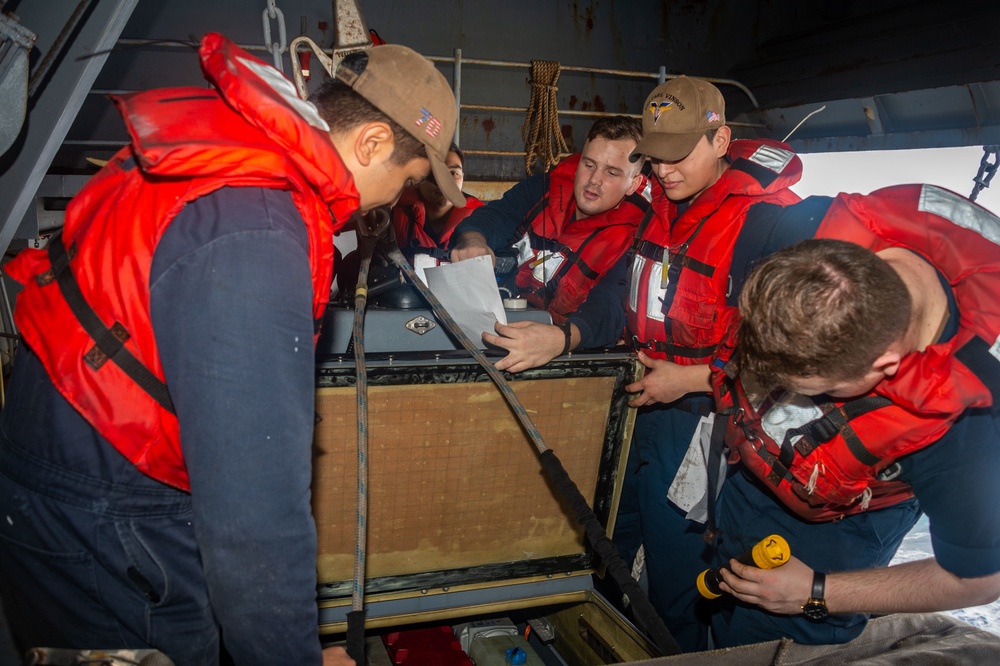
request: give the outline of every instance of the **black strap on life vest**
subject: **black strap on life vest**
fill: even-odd
[[[781,452],[778,457],[783,466],[787,468],[791,465],[795,452],[804,457],[839,434],[843,437],[848,448],[857,460],[867,466],[873,466],[882,460],[867,449],[850,426],[848,422],[862,415],[892,404],[891,400],[882,396],[868,396],[849,401],[840,406],[831,408],[821,417],[799,427],[788,430],[781,445]],[[800,435],[799,441],[792,445],[790,439]]]
[[[663,303],[672,303],[674,298],[681,270],[690,270],[709,277],[713,276],[715,268],[705,263],[687,256],[686,252],[689,245],[711,216],[707,216],[701,220],[689,239],[676,253],[668,253],[668,286]],[[640,341],[634,334],[630,340],[633,350],[648,349],[666,354],[668,361],[678,357],[697,359],[709,357],[715,350],[715,346],[689,347],[679,346],[674,342],[671,319],[665,316],[663,340]],[[652,216],[651,208],[640,226],[640,232],[633,244],[632,251],[642,257],[661,262],[667,249],[652,242],[640,240],[641,231]]]
[[[581,244],[578,251],[574,251],[568,246],[556,240],[549,239],[537,234],[533,231],[528,231],[531,245],[539,251],[558,252],[564,254],[565,260],[554,275],[546,282],[533,290],[533,294],[544,304],[544,309],[548,308],[557,291],[560,282],[570,268],[574,266],[589,280],[596,281],[601,275],[585,262],[581,254],[588,245],[606,229],[596,229]]]
[[[633,335],[629,340],[631,348],[636,351],[647,349],[666,354],[670,357],[695,358],[708,358],[716,350],[716,346],[689,347],[679,346],[674,342],[671,335],[668,340],[662,341],[657,340],[641,341],[637,336]]]
[[[692,259],[687,256],[688,248],[698,235],[712,214],[711,213],[701,219],[689,238],[681,245],[676,253],[671,253],[668,269],[668,285],[663,301],[664,305],[673,303],[682,270],[693,270],[710,278],[714,272],[714,268],[697,260]],[[714,348],[705,353],[703,348],[695,350],[674,346],[672,332],[673,322],[664,310],[663,328],[665,340],[669,350],[664,350],[668,355],[666,360],[672,360],[677,356],[700,358],[711,354]]]
[[[175,410],[166,385],[127,349],[124,344],[131,337],[121,322],[116,322],[110,329],[106,326],[84,297],[78,283],[69,267],[70,260],[75,254],[75,245],[67,251],[63,243],[60,232],[50,237],[47,250],[52,267],[49,271],[36,277],[37,284],[44,286],[54,280],[58,285],[63,296],[75,316],[89,336],[95,341],[95,345],[84,356],[85,361],[95,371],[99,370],[107,360],[111,360],[142,389],[167,411],[174,414]]]
[[[507,244],[512,245],[516,244],[524,235],[530,233],[533,221],[545,210],[549,203],[548,187],[546,184],[546,193],[526,214],[522,221],[518,226]]]

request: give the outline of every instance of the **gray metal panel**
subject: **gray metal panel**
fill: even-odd
[[[365,353],[440,351],[458,350],[463,347],[452,341],[441,324],[437,322],[430,309],[384,309],[369,307],[365,316]],[[327,311],[317,349],[318,355],[346,353],[353,333],[353,309],[330,306]],[[551,324],[551,316],[546,311],[532,309],[528,310],[506,310],[508,322],[529,321]]]
[[[800,153],[946,147],[995,144],[1000,140],[1000,82],[990,82],[831,101],[825,103],[826,109],[810,117],[792,136],[789,142]],[[739,136],[773,136],[780,139],[800,121],[823,104],[796,106],[740,115],[736,120],[748,120],[772,128],[771,135],[751,130],[735,132]]]
[[[366,615],[369,620],[387,617],[404,617],[441,611],[454,611],[457,617],[465,609],[546,597],[555,597],[562,594],[581,592],[593,588],[591,575],[573,575],[545,580],[468,590],[423,595],[401,599],[371,600],[366,601]],[[320,608],[319,625],[323,625],[346,622],[347,613],[352,609],[348,606]]]
[[[84,57],[113,47],[138,0],[96,0],[90,12],[66,42],[65,51],[54,66],[43,86],[29,102],[29,120],[16,143],[4,157],[0,172],[4,185],[0,193],[0,248],[6,248],[18,229],[24,216],[31,211],[35,193],[107,56]],[[37,45],[43,50],[51,48],[64,21],[70,17],[77,4],[77,0],[52,0],[29,3],[18,8],[22,24],[40,36]],[[22,237],[35,237],[35,230],[21,229]]]

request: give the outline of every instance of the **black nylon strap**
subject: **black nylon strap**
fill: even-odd
[[[838,408],[830,410],[822,417],[800,427],[788,431],[782,444],[781,460],[786,466],[790,466],[792,457],[790,439],[797,435],[803,435],[793,448],[802,456],[807,456],[817,447],[829,441],[838,434],[842,435],[848,448],[858,461],[867,466],[873,466],[882,460],[873,454],[865,447],[849,424],[851,420],[875,410],[892,404],[890,399],[880,396],[866,396],[843,404]]]
[[[862,443],[855,432],[849,425],[845,425],[842,435],[848,448],[857,460],[867,466],[874,466],[881,461],[881,458],[871,453]]]
[[[685,255],[680,255],[676,260],[672,260],[671,266],[677,265],[679,270],[691,270],[696,273],[709,277],[713,276],[715,271],[715,267]]]
[[[53,268],[52,275],[68,305],[84,329],[97,344],[84,355],[87,363],[96,371],[109,359],[113,362],[170,414],[175,412],[167,387],[123,345],[130,335],[118,321],[109,330],[86,300],[69,266],[70,256],[73,251],[67,252],[60,233],[51,237],[48,244],[48,254]]]
[[[647,244],[660,250],[660,255],[662,258],[662,247],[648,241],[642,240],[642,236],[649,223],[653,218],[655,213],[651,203],[647,202],[643,199],[647,207],[645,213],[638,226],[633,240],[632,251],[646,256],[638,249],[642,246]]]
[[[508,240],[508,245],[516,244],[523,236],[531,232],[533,220],[547,207],[549,202],[548,187],[546,183],[546,195],[535,204],[528,212],[521,223],[516,229],[513,236]]]
[[[581,243],[578,251],[572,251],[568,246],[564,246],[567,256],[568,263],[576,266],[587,279],[592,280],[597,280],[601,275],[596,271],[583,260],[582,255],[585,248],[599,235],[602,230],[596,230]],[[559,272],[564,274],[567,269],[564,269]]]
[[[672,340],[664,341],[653,340],[644,342],[640,341],[634,336],[630,339],[631,347],[635,350],[648,349],[667,354],[673,356],[687,358],[702,358],[710,356],[716,350],[716,346],[708,346],[688,348],[689,347],[679,347],[672,342]]]
[[[633,252],[638,255],[656,262],[662,261],[666,248],[663,247],[651,241],[636,239],[633,244]]]

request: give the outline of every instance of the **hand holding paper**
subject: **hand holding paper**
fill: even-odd
[[[472,342],[480,348],[487,347],[481,338],[484,332],[494,332],[494,322],[507,323],[506,316],[496,280],[491,256],[481,256],[424,270],[428,287],[441,302]]]

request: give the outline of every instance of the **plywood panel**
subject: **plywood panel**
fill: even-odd
[[[538,463],[537,452],[494,385],[487,382],[369,387],[369,483],[368,578],[574,554],[583,551],[583,533],[552,491]],[[355,535],[356,452],[357,421],[354,388],[324,388],[317,391],[317,410],[323,419],[316,428],[313,501],[319,536],[319,567],[321,583],[351,579]],[[513,387],[548,446],[553,449],[588,501],[594,497],[614,377],[573,377],[512,382]]]

